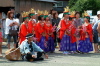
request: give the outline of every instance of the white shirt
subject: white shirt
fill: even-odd
[[[19,24],[20,24],[20,22],[18,18],[17,18],[13,20]],[[18,26],[17,25],[13,26],[16,28],[17,31]]]
[[[34,19],[32,20],[35,21],[36,24],[36,19]]]
[[[9,25],[14,22],[18,22],[17,23],[19,22],[15,19],[11,20],[8,18],[6,18],[6,21],[5,28],[6,26],[5,30],[5,34],[9,34],[10,26]],[[18,26],[17,25],[14,26],[15,28],[16,31]]]
[[[97,16],[96,18],[93,19],[92,23],[96,23],[98,20]]]

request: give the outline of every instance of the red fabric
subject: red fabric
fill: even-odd
[[[23,23],[22,25],[21,23],[19,34],[20,45],[22,42],[23,41],[25,40],[25,36],[29,33],[28,27]]]
[[[76,34],[76,29],[74,25],[73,23],[72,25],[73,21],[69,21],[71,28],[70,26],[71,31],[70,35],[71,39],[71,43],[73,43],[77,41],[76,39],[75,32]]]
[[[34,22],[33,24],[33,21],[29,21],[28,24],[29,33],[34,33],[31,31],[35,31],[36,33],[36,23]]]
[[[61,24],[60,33],[60,39],[62,39],[62,38],[65,33],[66,29],[68,29],[70,25],[71,24],[66,24],[66,22],[63,18],[63,20],[61,20]],[[68,21],[67,20],[67,22],[68,22]]]
[[[93,40],[93,36],[92,25],[90,23],[87,27],[86,25],[86,31],[89,36],[91,43]],[[86,32],[85,34],[83,30],[82,31],[83,27],[80,31],[80,40],[85,40],[86,36]]]
[[[46,25],[46,24],[45,22],[45,26],[46,36],[47,41],[49,37],[49,33],[52,33],[51,37],[55,38],[54,37],[53,32],[53,27],[51,23],[50,26]]]
[[[39,42],[41,37],[42,37],[42,33],[45,32],[45,23],[43,27],[40,23],[37,23],[36,30],[36,37]]]
[[[0,32],[0,42],[3,42],[2,32]]]

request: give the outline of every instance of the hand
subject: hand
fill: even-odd
[[[48,55],[46,53],[45,58],[48,59]]]
[[[18,25],[18,23],[16,22],[12,22],[16,25]]]
[[[32,55],[32,58],[36,58],[36,56],[34,55]]]
[[[46,36],[46,34],[44,33],[41,34],[44,36]]]

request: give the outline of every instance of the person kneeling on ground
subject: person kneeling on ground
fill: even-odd
[[[29,34],[26,36],[26,40],[24,40],[20,46],[20,51],[22,55],[22,60],[33,61],[44,60],[44,58],[42,58],[43,53],[46,59],[47,58],[48,60],[48,55],[38,46],[33,42],[33,34]],[[36,52],[37,52],[37,53],[36,54]]]

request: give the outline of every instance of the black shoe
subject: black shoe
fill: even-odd
[[[35,58],[34,61],[40,61],[44,60],[44,58]]]

